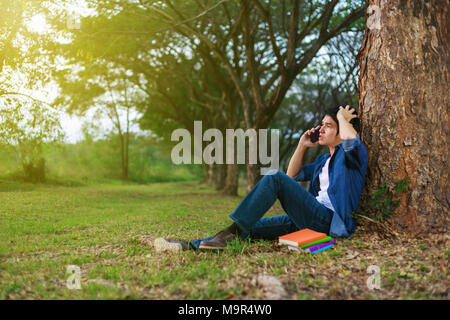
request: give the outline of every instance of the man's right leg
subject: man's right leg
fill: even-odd
[[[241,224],[245,222],[235,218],[237,216],[242,217],[242,220],[249,220],[253,222],[250,227],[257,221],[270,209],[277,199],[277,190],[274,189],[273,177],[270,175],[266,175],[256,185],[244,198],[230,216],[234,223],[233,225],[215,235],[212,239],[200,241],[198,248],[201,249],[221,249],[225,247],[226,243],[238,237],[245,239],[249,234],[249,230]]]
[[[309,228],[319,232],[328,233],[331,220],[333,215],[333,211],[327,208],[317,201],[315,197],[296,181],[279,170],[276,174],[264,176],[260,181],[246,196],[230,216],[230,217],[239,227],[242,232],[242,237],[245,238],[250,234],[254,226],[261,221],[263,216],[272,206],[278,198],[284,210],[287,214],[292,222],[296,225],[297,229]]]

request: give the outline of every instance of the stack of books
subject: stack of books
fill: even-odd
[[[317,232],[308,228],[284,235],[279,237],[279,243],[284,245],[288,245],[288,249],[296,251],[301,251],[313,253],[321,252],[330,248],[334,245],[334,239],[324,233]]]

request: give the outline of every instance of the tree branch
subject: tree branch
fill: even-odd
[[[249,75],[256,111],[255,109],[257,115],[264,107],[264,103],[262,95],[261,86],[259,79],[257,75],[257,63],[255,59],[254,44],[254,40],[250,26],[250,20],[251,12],[249,0],[244,0],[242,1],[244,13],[243,24],[243,35],[245,47],[246,54],[247,66],[249,71]],[[245,119],[248,123],[252,123],[252,119]]]
[[[270,12],[263,7],[259,0],[253,0],[253,1],[262,13],[268,25],[268,30],[272,49],[277,59],[277,62],[279,66],[282,73],[284,73],[285,68],[284,65],[282,57],[280,53],[280,51],[276,43],[276,40],[274,34],[271,16],[270,17]]]
[[[363,16],[365,8],[361,7],[354,10],[337,25],[331,32],[324,31],[322,24],[321,32],[319,36],[313,43],[307,51],[302,55],[302,59],[292,67],[287,68],[287,76],[282,76],[278,85],[271,94],[268,99],[268,103],[266,104],[266,108],[263,113],[263,118],[261,122],[262,126],[266,126],[277,110],[279,105],[284,97],[291,84],[294,80],[296,75],[300,73],[311,61],[315,56],[319,50],[326,42],[358,19]],[[334,0],[323,10],[323,17],[331,18],[331,13],[336,0]],[[324,22],[321,17],[322,22],[328,26],[329,22]]]

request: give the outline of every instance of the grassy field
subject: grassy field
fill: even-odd
[[[229,224],[228,214],[232,212],[244,194],[242,189],[239,197],[223,197],[210,187],[194,182],[160,183],[147,185],[125,184],[90,185],[73,187],[50,185],[38,185],[0,181],[0,299],[261,299],[270,298],[293,299],[448,299],[449,268],[449,235],[434,236],[429,239],[410,239],[400,235],[395,238],[384,238],[363,228],[358,229],[352,240],[337,239],[333,249],[314,255],[290,252],[284,247],[268,241],[251,242],[247,241],[233,243],[223,252],[208,252],[190,251],[179,253],[156,253],[152,245],[154,238],[197,239],[212,235]],[[81,289],[69,289],[66,284],[70,274],[66,272],[69,265],[79,266],[81,273]],[[372,264],[380,269],[381,289],[369,289],[367,282],[372,275],[367,270]],[[275,215],[284,213],[277,202],[268,214]]]

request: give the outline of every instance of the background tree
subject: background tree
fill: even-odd
[[[250,84],[249,94],[241,94],[243,102],[245,119],[247,128],[263,128],[267,127],[297,76],[305,69],[328,40],[343,32],[363,15],[363,7],[361,3],[341,2],[335,0],[323,2],[310,2],[292,1],[289,8],[285,8],[283,3],[279,6],[271,6],[258,1],[241,1],[241,7],[243,14],[242,32],[245,49],[245,59],[248,66],[248,80]],[[257,172],[257,166],[247,165],[248,190],[252,188],[260,178]],[[271,57],[266,61],[263,57],[267,56],[267,51],[271,53]],[[276,19],[280,15],[285,18]]]
[[[151,73],[151,81],[155,84],[144,89],[148,96],[147,102],[141,105],[143,114],[140,122],[142,127],[150,130],[160,137],[160,142],[169,153],[174,144],[171,140],[171,134],[175,129],[182,127],[194,134],[193,127],[194,121],[202,121],[203,130],[210,128],[217,128],[225,137],[225,130],[237,117],[232,114],[236,112],[236,96],[224,81],[217,82],[214,67],[207,65],[200,67],[200,63],[195,54],[191,57],[182,57],[182,63],[175,62],[175,57],[166,56],[164,63]],[[237,165],[226,165],[224,160],[222,164],[205,165],[205,181],[215,186],[225,194],[234,194],[237,188],[238,180],[238,175]],[[235,173],[228,175],[226,171]],[[232,127],[238,127],[235,123]]]
[[[324,110],[328,106],[348,105],[357,106],[357,94],[358,64],[356,58],[364,32],[364,21],[360,20],[351,31],[331,39],[305,70],[304,75],[295,81],[290,91],[272,120],[270,127],[275,128],[280,128],[281,132],[280,147],[280,167],[286,170],[290,159],[297,146],[299,138],[304,131],[320,123],[322,119]],[[328,152],[327,148],[318,147],[305,154],[304,164],[313,161],[319,153]]]
[[[44,55],[44,51],[43,47],[51,43],[51,34],[47,33],[38,33],[30,27],[49,12],[46,7],[41,5],[42,1],[32,0],[29,1],[21,0],[14,1],[0,0],[0,97],[10,96],[28,96],[24,89],[43,87],[50,80],[49,71],[50,66],[48,57]]]
[[[48,56],[45,55],[43,47],[50,43],[51,33],[40,33],[33,29],[48,12],[47,8],[41,5],[41,1],[29,1],[19,0],[14,2],[1,0],[0,7],[0,140],[14,149],[17,153],[17,157],[27,180],[35,182],[44,182],[46,178],[46,167],[42,147],[45,142],[62,140],[62,133],[57,112],[51,109],[48,104],[32,96],[32,90],[43,90],[51,80],[49,70],[53,67]]]
[[[64,67],[54,73],[60,88],[60,92],[53,104],[70,114],[85,115],[90,111],[96,112],[98,117],[105,116],[111,121],[114,131],[120,144],[121,179],[128,179],[129,163],[130,126],[132,126],[137,108],[145,99],[145,94],[132,82],[133,74],[130,70],[126,70],[100,59],[94,61],[92,53],[80,54],[80,48],[77,53],[72,55],[73,60]]]
[[[97,66],[103,65],[107,71],[112,69],[111,65],[124,68],[134,75],[128,78],[147,98],[139,104],[139,109],[144,115],[141,124],[143,128],[149,129],[160,138],[159,142],[167,149],[175,144],[170,140],[172,130],[183,127],[193,132],[193,120],[201,120],[204,126],[223,130],[227,127],[232,128],[238,127],[236,97],[226,80],[220,78],[220,67],[210,57],[210,52],[204,48],[193,50],[185,45],[185,41],[168,29],[163,29],[143,15],[142,7],[133,6],[128,2],[123,2],[128,6],[121,11],[110,11],[110,2],[101,2],[93,4],[100,16],[91,16],[81,19],[80,28],[69,32],[73,39],[70,43],[57,46],[55,52],[65,57],[68,66],[64,72],[58,72],[57,76],[63,88],[64,99],[59,101],[61,105],[69,104],[75,106],[79,110],[89,106],[90,94],[85,94],[88,89],[94,94],[100,94],[104,84],[96,82],[93,77],[102,77]],[[210,174],[209,181],[216,180],[217,188],[222,189],[224,193],[235,193],[237,189],[238,171],[235,165],[227,166],[226,170],[235,173],[226,175],[224,165],[215,165],[218,172],[213,180],[212,170],[207,170]],[[57,18],[53,23],[64,31],[66,26]],[[62,11],[64,16],[70,13]],[[84,85],[86,90],[80,91]]]
[[[362,138],[369,150],[369,164],[366,193],[361,204],[367,204],[370,194],[385,184],[391,191],[399,180],[409,178],[411,185],[402,195],[393,219],[397,227],[404,227],[411,232],[446,232],[449,224],[449,191],[448,187],[449,171],[448,161],[449,139],[448,117],[449,105],[449,71],[450,61],[449,38],[449,0],[425,1],[391,1],[369,0],[366,14],[367,26],[360,54],[359,100],[360,116],[362,120]]]
[[[319,124],[322,118],[325,107],[330,106],[347,105],[357,106],[357,94],[359,67],[355,58],[359,50],[364,33],[365,23],[364,19],[359,19],[346,33],[342,33],[331,39],[327,43],[320,51],[302,74],[303,76],[296,79],[270,124],[270,128],[277,128],[281,129],[280,150],[280,168],[285,171],[298,143],[299,138],[305,130]],[[304,163],[312,162],[319,154],[328,152],[327,148],[318,146],[305,154]]]
[[[0,142],[11,147],[16,151],[18,159],[23,170],[26,181],[35,182],[46,182],[46,162],[43,156],[42,148],[45,143],[61,141],[63,136],[59,121],[58,115],[55,111],[41,105],[41,103],[30,101],[27,97],[17,98],[12,98],[8,97],[0,100]]]
[[[243,1],[237,2],[219,1],[207,4],[191,1],[142,1],[136,2],[119,1],[112,4],[108,1],[98,1],[94,4],[99,12],[116,13],[158,23],[159,30],[143,28],[146,24],[136,25],[120,31],[113,31],[107,28],[98,32],[103,36],[109,32],[122,34],[121,41],[127,36],[136,35],[129,41],[136,44],[136,37],[155,35],[162,42],[158,44],[162,47],[170,41],[178,46],[178,53],[187,49],[191,52],[199,52],[203,66],[209,64],[215,67],[215,73],[220,81],[230,81],[239,98],[238,110],[242,108],[242,112],[233,112],[227,122],[232,122],[234,127],[241,124],[247,129],[267,128],[270,122],[296,77],[307,67],[322,46],[330,39],[345,31],[363,15],[362,2],[332,0],[334,1],[314,1],[310,2],[292,1],[288,6],[284,1],[265,4],[259,1]],[[248,164],[247,168],[248,188],[252,187],[259,178],[258,166]],[[160,51],[160,59],[165,59],[164,51]],[[236,114],[243,116],[242,120],[233,118]],[[151,43],[148,39],[141,43]]]

